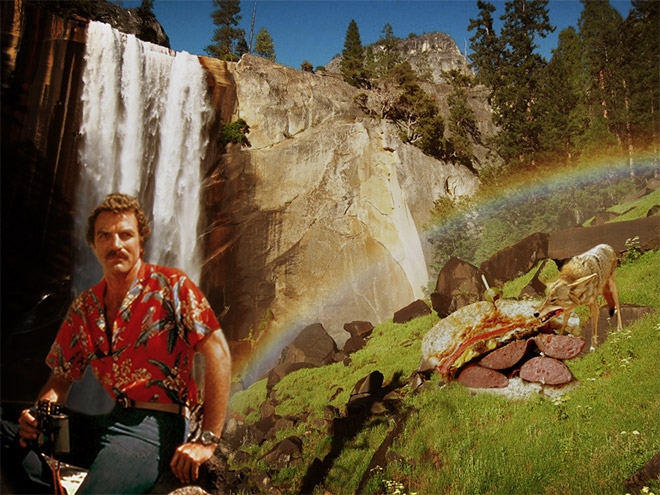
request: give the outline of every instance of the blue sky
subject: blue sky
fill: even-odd
[[[405,38],[411,33],[420,34],[439,31],[449,34],[463,52],[472,34],[467,29],[470,18],[477,18],[477,0],[249,0],[241,2],[241,26],[249,37],[252,12],[256,4],[255,35],[264,26],[273,38],[278,63],[299,69],[303,61],[309,61],[314,67],[324,65],[342,51],[346,30],[351,19],[356,20],[363,45],[377,42],[386,23],[390,23],[396,37]],[[211,0],[155,0],[154,11],[169,37],[173,49],[205,56],[204,47],[211,43],[214,27],[210,14],[214,8]],[[549,59],[556,45],[558,32],[569,25],[576,26],[583,5],[577,0],[549,0],[550,22],[558,28],[545,39],[538,40],[540,54]],[[609,0],[625,19],[630,8],[630,0]],[[505,12],[505,1],[490,1],[496,8],[496,19]],[[140,4],[140,0],[123,0],[124,7],[134,7]]]

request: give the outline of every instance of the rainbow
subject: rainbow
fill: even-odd
[[[630,177],[632,171],[636,177],[660,176],[660,156],[643,156],[635,159],[632,169],[627,159],[600,159],[575,167],[563,167],[548,171],[536,173],[528,179],[493,192],[483,194],[472,210],[476,209],[481,217],[487,218],[495,216],[512,209],[519,208],[531,199],[548,197],[577,186],[585,187],[614,182]],[[347,288],[355,284],[356,280],[346,280],[336,286],[324,291],[324,296],[309,302],[286,321],[278,321],[275,315],[272,331],[266,331],[259,341],[250,357],[238,370],[238,375],[242,377],[246,386],[261,378],[265,372],[276,364],[281,350],[289,344],[305,326],[316,322],[313,318],[313,308],[319,305],[338,305]],[[425,237],[440,236],[464,225],[466,211],[457,207],[455,212],[425,227],[420,234]],[[367,260],[360,278],[374,276],[378,260]],[[354,319],[350,315],[346,315],[346,322]],[[326,296],[333,293],[335,300]]]

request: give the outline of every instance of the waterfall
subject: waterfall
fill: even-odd
[[[146,245],[145,261],[181,268],[194,282],[199,282],[201,259],[197,228],[200,206],[201,163],[204,157],[208,141],[207,125],[212,117],[212,109],[207,92],[205,73],[196,56],[183,52],[175,52],[122,33],[103,23],[89,22],[83,75],[80,159],[81,178],[76,203],[76,234],[81,243],[78,249],[74,279],[76,290],[84,290],[100,280],[102,272],[91,251],[84,243],[86,220],[91,210],[110,192],[123,192],[137,197],[151,221],[152,237]]]

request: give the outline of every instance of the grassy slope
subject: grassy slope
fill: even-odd
[[[585,358],[567,363],[581,385],[559,399],[512,400],[488,395],[475,395],[454,383],[440,387],[436,376],[418,394],[411,394],[408,386],[398,389],[404,396],[403,410],[413,411],[390,450],[400,455],[404,462],[390,462],[384,471],[375,471],[364,489],[366,493],[392,493],[386,482],[401,482],[404,490],[420,493],[493,493],[512,494],[535,493],[625,493],[622,483],[660,450],[660,376],[656,370],[660,351],[660,252],[650,252],[618,268],[616,277],[622,303],[653,306],[654,312],[622,332],[611,334],[606,344]],[[273,483],[295,493],[313,459],[337,454],[323,486],[316,487],[315,492],[354,493],[376,449],[395,424],[386,414],[374,415],[339,443],[317,420],[323,417],[323,407],[330,403],[343,410],[354,383],[376,369],[385,375],[385,385],[403,382],[418,367],[421,338],[439,320],[433,314],[400,326],[389,321],[377,326],[366,347],[352,355],[350,367],[339,363],[321,368],[300,370],[284,378],[276,387],[278,415],[309,413],[309,419],[292,430],[281,430],[276,441],[294,433],[304,439],[303,457],[275,476]],[[233,397],[230,410],[252,422],[260,419],[255,407],[267,397],[264,380]],[[259,458],[274,445],[274,441],[251,449],[250,467],[269,469]],[[532,276],[531,272],[504,287],[505,297],[515,297]],[[557,269],[551,262],[541,278],[548,281],[557,276]],[[588,310],[577,313],[587,319]]]

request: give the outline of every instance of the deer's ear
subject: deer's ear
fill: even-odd
[[[583,277],[579,279],[568,285],[568,287],[573,288],[578,286],[588,281],[597,276],[597,275],[598,274],[594,273],[593,274]]]

